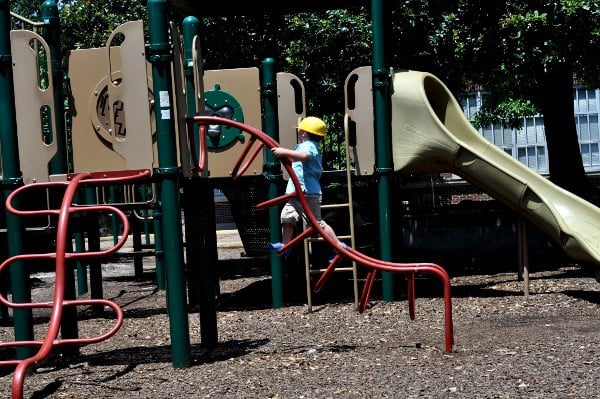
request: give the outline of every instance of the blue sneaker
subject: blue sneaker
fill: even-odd
[[[275,252],[279,252],[284,245],[283,243],[279,242],[275,243],[268,243],[267,246],[268,249]],[[283,253],[280,255],[290,255],[291,251],[291,247],[290,249],[288,249]]]
[[[335,256],[339,253],[335,250],[333,250],[332,253],[329,258],[329,263],[330,263],[334,260]],[[346,243],[342,243],[341,245],[344,250],[346,250],[348,249],[348,245]]]
[[[283,246],[284,245],[280,242],[276,242],[278,243],[269,243],[267,244],[267,248],[272,251],[279,251]]]

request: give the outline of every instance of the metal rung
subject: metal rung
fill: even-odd
[[[320,237],[309,237],[307,240],[310,242],[325,242],[326,240],[322,237],[318,236]],[[350,235],[344,235],[336,237],[340,240],[348,239],[350,239],[353,237]]]
[[[321,209],[333,209],[340,208],[349,207],[350,204],[348,203],[340,203],[338,204],[331,204],[321,205]]]
[[[337,267],[339,268],[335,268],[335,272],[346,272],[353,271],[355,270],[351,267],[345,267],[341,268]],[[316,274],[325,272],[328,269],[311,269],[310,273],[312,274]]]
[[[54,233],[54,229],[55,228],[46,226],[44,227],[27,227],[25,231],[28,232],[45,232],[45,231],[49,232]],[[5,228],[1,228],[0,231],[0,233],[7,233],[8,231],[9,230]]]

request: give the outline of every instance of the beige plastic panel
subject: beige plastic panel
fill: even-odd
[[[48,181],[48,164],[57,151],[56,141],[54,137],[51,143],[47,144],[43,141],[42,130],[41,109],[47,106],[50,110],[50,114],[54,116],[54,108],[52,74],[50,52],[46,43],[40,35],[31,31],[19,30],[10,32],[10,36],[13,65],[13,73],[15,89],[15,103],[20,164],[25,184]],[[36,49],[36,45],[42,47],[46,57],[47,66],[48,86],[44,91],[38,83],[40,75],[39,70],[40,61]],[[56,125],[57,121],[52,118],[53,132],[57,132]]]
[[[187,107],[182,48],[179,38],[180,37],[176,24],[172,21],[170,22],[171,36],[173,43],[173,57],[172,70],[173,86],[174,114],[176,118],[175,128],[177,137],[177,150],[179,162],[179,166],[181,166],[183,175],[188,178],[193,175],[192,170],[193,164],[190,152],[190,144],[188,139],[185,119],[187,115]],[[155,161],[159,158],[156,143],[154,147],[155,157]]]
[[[242,69],[207,70],[204,74],[204,89],[208,91],[214,89],[215,85],[219,84],[222,91],[229,93],[237,100],[242,108],[244,116],[244,123],[262,131],[261,114],[260,87],[259,72],[258,68],[241,68]],[[245,138],[244,142],[237,142],[227,149],[220,151],[209,151],[208,158],[208,166],[210,177],[230,177],[234,166],[251,136],[247,133],[243,133]],[[263,159],[263,152],[260,153],[249,166],[244,175],[257,175],[262,173]],[[258,145],[257,141],[254,145]]]
[[[372,68],[369,66],[355,68],[347,77],[345,81],[345,109],[344,128],[348,137],[349,125],[354,122],[356,129],[356,145],[350,148],[350,153],[357,175],[373,175],[375,165],[374,124],[374,111],[372,85]],[[350,96],[353,97],[354,105],[353,109],[349,108]]]
[[[187,127],[185,123],[185,117],[187,117],[187,98],[185,78],[183,68],[183,55],[179,44],[179,40],[175,40],[174,76],[174,87],[178,120],[178,128],[180,163],[184,177],[198,176],[209,177],[209,170],[198,171],[194,162],[192,154],[192,142],[188,136]],[[192,41],[193,85],[194,83],[194,103],[195,115],[204,115],[204,88],[200,38],[196,35]],[[198,132],[190,132],[194,135]]]
[[[281,72],[276,74],[277,91],[278,101],[278,118],[279,142],[282,147],[293,149],[297,143],[297,138],[296,127],[299,123],[306,115],[305,89],[302,81],[294,75],[289,73]],[[283,177],[286,181],[290,178],[286,170],[282,167]],[[297,102],[301,105],[301,109],[296,109]]]
[[[75,111],[73,118],[73,131],[72,136],[74,171],[78,172],[148,169],[153,168],[153,158],[151,108],[147,76],[148,66],[145,57],[143,26],[141,21],[132,21],[119,26],[113,33],[107,42],[107,47],[103,48],[78,50],[71,51],[68,66]],[[114,38],[122,35],[124,40],[119,47],[108,47]]]
[[[419,172],[452,172],[461,176],[527,218],[561,246],[570,257],[581,261],[590,261],[600,266],[600,209],[592,204],[555,185],[504,152],[481,136],[465,117],[462,108],[445,85],[433,75],[424,72],[408,71],[394,74],[394,93],[391,99],[392,109],[392,139],[394,166],[396,170],[404,173]]]

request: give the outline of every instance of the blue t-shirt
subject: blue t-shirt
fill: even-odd
[[[319,149],[319,143],[309,140],[305,140],[305,141],[296,145],[295,150],[308,153],[309,159],[305,162],[297,161],[293,161],[291,165],[300,183],[302,189],[305,194],[322,194],[320,183],[319,181],[322,173],[322,155]],[[290,193],[296,191],[292,179],[289,179],[286,189],[286,193]]]

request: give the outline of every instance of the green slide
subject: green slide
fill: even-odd
[[[595,263],[596,278],[600,278],[600,208],[561,188],[513,158],[482,137],[466,118],[461,107],[446,86],[432,74],[414,71],[394,73],[394,92],[391,99],[392,115],[392,138],[394,170],[403,173],[449,172],[457,174],[528,219],[562,247],[569,256],[576,260]]]

